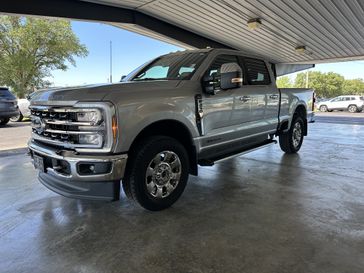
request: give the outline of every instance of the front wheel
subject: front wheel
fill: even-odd
[[[319,108],[320,112],[324,112],[328,111],[328,109],[326,105],[321,105]]]
[[[10,118],[10,121],[15,122],[19,122],[23,120],[23,116],[21,112],[19,111],[18,115]]]
[[[291,125],[291,126],[288,132],[280,135],[279,138],[279,143],[281,148],[284,152],[289,154],[298,152],[300,149],[303,142],[304,134],[304,122],[302,118],[302,117],[294,115]]]
[[[128,197],[139,203],[144,208],[148,210],[155,211],[161,210],[169,207],[176,202],[183,192],[188,179],[189,169],[189,164],[188,155],[183,145],[173,138],[162,136],[155,136],[147,139],[138,145],[128,164],[125,176],[122,182],[124,191]]]

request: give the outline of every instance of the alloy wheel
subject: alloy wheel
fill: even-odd
[[[146,184],[147,190],[149,194],[156,198],[164,198],[170,195],[176,188],[180,180],[181,176],[182,167],[181,162],[177,154],[171,151],[164,151],[159,153],[152,159],[148,165],[146,172]]]

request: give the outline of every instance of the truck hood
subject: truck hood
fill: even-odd
[[[62,105],[71,105],[79,101],[103,101],[106,96],[113,93],[116,93],[121,96],[128,93],[136,93],[148,91],[168,89],[174,88],[178,85],[180,81],[149,81],[145,82],[124,82],[111,84],[88,85],[84,86],[53,89],[37,92],[33,97],[31,101],[31,105],[53,105],[57,104]]]

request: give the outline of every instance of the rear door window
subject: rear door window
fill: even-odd
[[[250,58],[242,57],[243,63],[246,71],[247,79],[248,84],[253,85],[268,85],[272,82],[271,81],[268,69],[265,62],[262,60]]]

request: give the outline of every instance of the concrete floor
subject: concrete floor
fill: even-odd
[[[301,152],[297,155],[284,155],[277,145],[210,167],[200,168],[200,177],[191,177],[185,192],[180,200],[171,209],[154,213],[143,210],[131,203],[123,195],[121,202],[105,203],[67,199],[51,192],[37,182],[35,172],[26,156],[17,155],[0,158],[0,272],[160,272],[255,272],[278,273],[311,272],[349,273],[364,272],[364,126],[317,123],[310,125],[310,135],[305,139]]]

